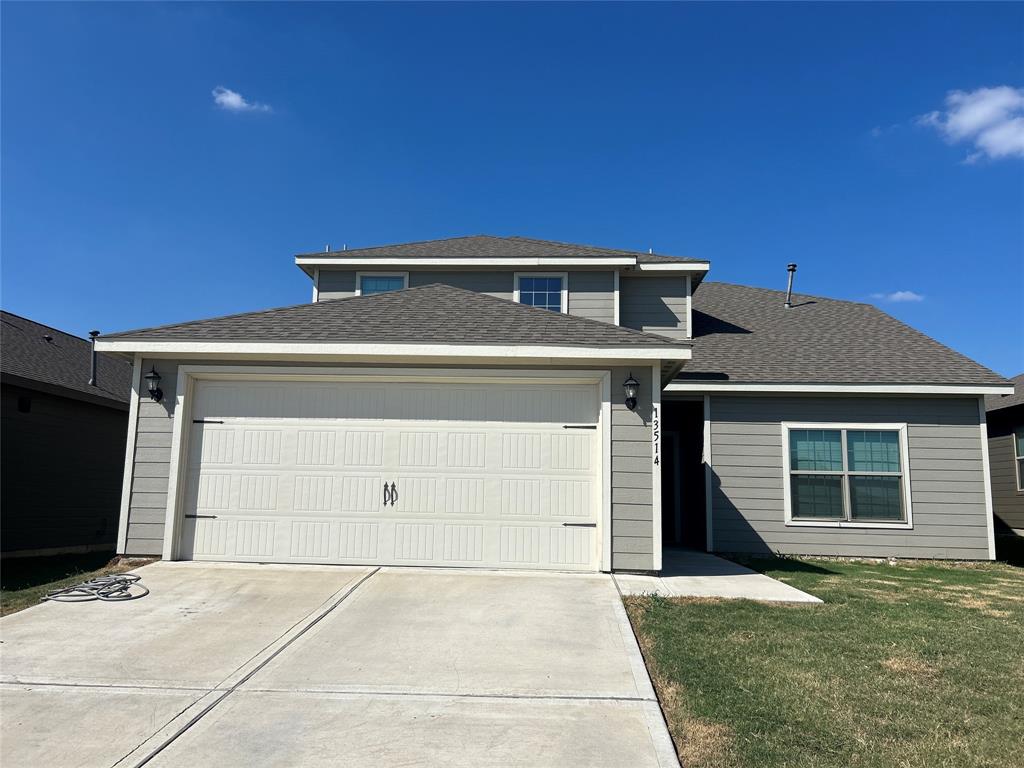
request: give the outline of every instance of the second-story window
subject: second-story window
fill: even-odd
[[[563,313],[567,311],[566,280],[565,273],[548,273],[526,274],[517,273],[515,279],[515,300],[520,303]]]
[[[362,273],[357,273],[357,294],[363,296],[404,289],[408,286],[408,273]]]

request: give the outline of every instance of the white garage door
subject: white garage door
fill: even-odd
[[[597,385],[431,383],[198,381],[195,386],[185,485],[182,557],[201,560],[395,564],[596,570],[598,565],[601,458]]]

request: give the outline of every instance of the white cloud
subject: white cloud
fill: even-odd
[[[949,143],[970,142],[976,150],[967,156],[966,162],[972,163],[983,157],[998,159],[1013,157],[1024,158],[1024,89],[1004,85],[991,88],[980,88],[971,92],[951,91],[946,95],[945,110],[931,112],[918,118],[919,124],[934,127]]]
[[[249,102],[239,93],[222,86],[217,86],[212,92],[215,104],[219,107],[228,111],[237,112],[268,112],[272,110],[269,105],[256,102]]]
[[[901,290],[887,293],[872,293],[871,298],[881,301],[897,303],[906,302],[920,302],[924,300],[924,296],[913,291]]]

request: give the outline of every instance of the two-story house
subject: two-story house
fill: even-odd
[[[175,559],[431,565],[572,570],[661,570],[663,547],[679,544],[713,551],[990,559],[994,553],[983,396],[1011,391],[1006,380],[869,305],[710,282],[708,261],[513,237],[476,236],[297,256],[295,262],[312,280],[312,303],[102,336],[97,349],[131,357],[135,368],[118,552]]]

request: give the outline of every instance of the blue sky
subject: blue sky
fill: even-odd
[[[784,289],[786,262],[799,262],[798,291],[877,303],[887,311],[1004,374],[1024,372],[1024,4],[622,5],[88,4],[2,3],[2,307],[81,335],[307,301],[311,285],[290,259],[296,252],[477,233],[524,235],[709,258],[713,279]]]

